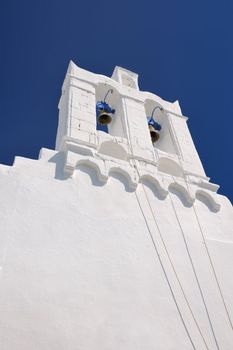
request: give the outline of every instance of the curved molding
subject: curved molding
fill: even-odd
[[[188,190],[182,179],[176,178],[175,182],[171,182],[173,176],[163,176],[158,173],[155,177],[154,174],[155,169],[151,170],[141,168],[138,174],[132,166],[130,166],[123,160],[117,162],[112,159],[107,159],[93,158],[95,157],[85,155],[85,151],[81,154],[68,150],[65,157],[64,172],[71,176],[76,168],[77,169],[81,164],[95,170],[99,181],[102,183],[106,183],[110,175],[115,173],[122,175],[127,181],[129,189],[135,191],[139,183],[148,182],[144,184],[149,186],[150,188],[159,199],[165,199],[169,192],[176,194],[183,204],[185,206],[191,206],[196,199],[205,204],[211,211],[215,212],[220,211],[221,205],[217,202],[215,193],[202,189],[197,189],[192,186],[190,186]],[[124,148],[116,142],[106,141],[104,143],[107,148],[111,144],[116,145],[116,151],[127,154]],[[169,159],[169,164],[173,163],[174,165],[175,162]],[[18,159],[16,163],[20,163]]]
[[[165,199],[167,197],[168,193],[168,191],[163,188],[158,180],[159,179],[157,179],[151,175],[147,174],[144,174],[140,176],[139,182],[144,183],[142,182],[146,181],[152,185],[158,192],[158,193],[161,198],[161,199]]]
[[[108,179],[108,174],[107,176],[106,171],[104,167],[99,164],[101,163],[97,161],[93,158],[94,159],[81,159],[77,161],[75,168],[78,169],[79,165],[84,165],[93,169],[97,172],[97,175],[100,182],[105,183],[106,183]]]
[[[136,190],[138,183],[138,182],[135,177],[135,173],[128,170],[121,166],[110,166],[108,170],[108,176],[115,173],[122,175],[123,177],[127,179],[128,183],[129,186],[131,190]]]
[[[190,194],[184,186],[178,183],[174,182],[175,183],[171,183],[168,187],[169,192],[176,194],[183,203],[185,206],[185,203],[189,206],[193,205],[195,198],[192,196]]]
[[[216,212],[220,210],[221,206],[215,199],[213,195],[203,190],[197,190],[195,195],[197,200],[201,201],[203,203],[212,211]]]

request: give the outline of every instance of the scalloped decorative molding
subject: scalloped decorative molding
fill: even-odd
[[[97,174],[98,179],[102,184],[106,184],[110,176],[115,173],[122,175],[128,182],[128,186],[132,191],[136,191],[138,184],[146,181],[150,185],[155,188],[161,199],[165,200],[169,192],[175,191],[179,198],[183,198],[183,202],[190,206],[194,204],[196,200],[201,201],[210,210],[217,213],[221,208],[217,193],[213,192],[212,187],[204,186],[209,189],[203,188],[203,182],[201,181],[195,182],[191,179],[188,181],[182,178],[160,173],[157,170],[156,164],[150,164],[144,163],[144,166],[139,162],[138,170],[128,161],[113,158],[103,155],[99,159],[99,153],[84,146],[80,146],[71,143],[68,147],[72,149],[65,152],[58,152],[43,148],[40,150],[39,161],[56,163],[56,155],[63,154],[65,159],[63,170],[65,175],[71,178],[75,170],[79,168],[79,166],[84,165],[94,170]],[[15,159],[12,167],[8,166],[1,166],[1,171],[10,172],[12,168],[21,168],[25,169],[38,161],[22,157],[15,157]],[[77,146],[80,152],[77,154]]]
[[[168,188],[169,190],[169,192],[173,192],[173,190],[182,196],[183,196],[185,202],[189,205],[193,205],[194,201],[195,201],[195,197],[191,196],[190,192],[186,189],[186,187],[176,182],[174,182],[170,184]]]
[[[158,179],[153,176],[149,174],[145,174],[140,176],[139,182],[143,183],[144,180],[148,181],[150,183],[155,187],[162,199],[164,199],[166,198],[168,194],[168,190],[167,190],[162,186],[162,182],[161,184]]]
[[[195,195],[197,200],[199,200],[203,203],[211,210],[215,212],[217,212],[220,210],[221,206],[216,200],[216,195],[213,194],[203,190],[198,189]]]
[[[196,199],[202,201],[211,211],[219,211],[221,206],[217,201],[215,194],[209,191],[201,189],[196,185],[186,183],[183,179],[177,178],[175,180],[173,176],[165,175],[165,178],[159,174],[152,175],[151,170],[139,168],[139,177],[135,169],[126,162],[119,163],[108,157],[105,159],[97,159],[93,157],[88,157],[70,151],[66,152],[72,154],[66,155],[69,160],[69,165],[66,164],[64,171],[72,175],[74,170],[79,168],[79,165],[85,165],[95,170],[97,174],[99,181],[105,184],[110,176],[115,173],[118,173],[128,180],[128,185],[131,190],[136,191],[138,184],[146,181],[156,188],[161,199],[166,199],[169,192],[177,194],[183,203],[192,206]]]

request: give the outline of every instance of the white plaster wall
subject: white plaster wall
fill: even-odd
[[[169,119],[170,129],[169,133],[171,133],[177,145],[181,158],[183,162],[183,166],[185,171],[190,173],[197,174],[200,176],[206,176],[198,154],[189,131],[186,121],[182,118],[176,116],[169,113],[168,115]]]
[[[90,135],[96,134],[96,112],[95,89],[92,85],[86,82],[80,82],[67,75],[65,81],[65,86],[59,104],[59,120],[57,136],[56,141],[56,149],[62,149],[63,143],[63,137],[68,138],[81,140],[85,142],[90,142]]]
[[[209,349],[217,349],[182,234],[185,236],[209,313],[220,350],[231,350],[233,346],[232,332],[208,258],[193,207],[188,206],[181,194],[172,192],[163,200],[152,183],[147,181],[138,185],[136,191],[130,188],[126,179],[112,170],[106,184],[99,182],[95,170],[81,164],[71,177],[63,176],[64,154],[44,149],[39,160],[17,158],[13,167],[0,167],[0,259],[1,263],[0,298],[0,350],[97,350],[141,350],[206,349],[188,308],[162,242],[163,238],[175,269]],[[229,313],[233,319],[232,289],[233,285],[231,274],[232,261],[233,225],[232,207],[224,197],[217,195],[221,208],[219,212],[212,212],[204,202],[196,200],[195,206],[211,255]],[[195,347],[191,345],[165,277],[165,271],[184,321]],[[149,234],[145,219],[146,218],[164,269],[161,265]],[[158,227],[156,225],[146,199],[144,189],[149,199]]]
[[[132,99],[127,98],[123,98],[123,105],[125,114],[125,118],[128,122],[128,132],[129,142],[132,143],[133,152],[134,156],[136,156],[153,160],[153,145],[152,145],[148,128],[146,114],[143,102],[136,101]]]

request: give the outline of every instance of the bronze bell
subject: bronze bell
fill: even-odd
[[[158,132],[156,131],[152,125],[147,126],[149,127],[150,135],[151,135],[151,139],[152,143],[154,143],[159,140],[159,136],[160,137]]]
[[[112,119],[111,115],[108,113],[103,109],[102,109],[99,114],[98,116],[98,120],[99,124],[103,125],[107,125],[107,124],[111,123]]]

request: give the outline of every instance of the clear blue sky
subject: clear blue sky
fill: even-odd
[[[169,101],[179,100],[184,114],[189,117],[189,127],[205,169],[212,182],[220,184],[220,192],[226,195],[233,201],[233,149],[232,145],[233,123],[233,18],[233,0],[216,1],[212,0],[180,0],[106,1],[50,0],[44,1],[12,0],[1,1],[0,8],[1,63],[0,96],[1,100],[0,163],[12,164],[15,155],[37,159],[40,147],[54,148],[58,114],[57,107],[62,82],[70,59],[85,69],[110,76],[116,64],[139,73],[139,82],[141,90],[151,91]]]

